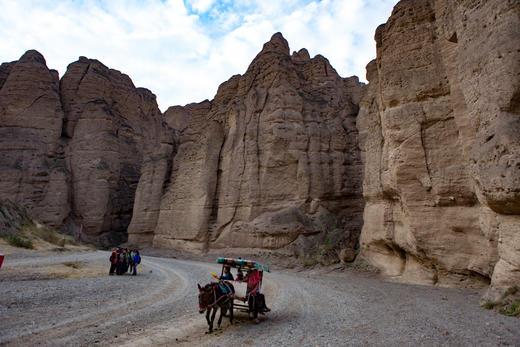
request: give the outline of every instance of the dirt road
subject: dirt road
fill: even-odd
[[[7,259],[0,273],[0,345],[133,345],[284,346],[407,345],[498,346],[503,345],[520,346],[520,321],[482,308],[478,305],[479,293],[472,291],[407,285],[385,282],[375,277],[351,271],[325,273],[297,272],[292,270],[274,271],[265,276],[264,292],[272,311],[258,324],[250,323],[245,313],[237,314],[235,324],[230,326],[228,320],[224,319],[223,328],[210,335],[205,334],[207,327],[203,316],[198,313],[196,283],[205,284],[211,280],[210,273],[220,271],[217,264],[187,260],[145,257],[138,276],[106,276],[76,279],[13,281],[11,277],[3,278],[3,268],[52,265],[66,262],[83,262],[101,265],[107,263],[108,252],[86,252]]]

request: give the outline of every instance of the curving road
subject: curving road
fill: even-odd
[[[218,264],[165,258],[144,257],[139,276],[111,276],[73,280],[4,281],[0,271],[0,344],[13,345],[158,345],[259,346],[274,345],[278,346],[411,345],[495,346],[502,345],[520,345],[520,321],[516,318],[505,317],[483,309],[478,304],[479,292],[389,283],[373,277],[349,271],[314,274],[310,272],[282,271],[266,274],[264,281],[264,292],[272,311],[257,325],[248,321],[246,314],[239,313],[233,326],[225,319],[222,329],[210,335],[205,334],[207,327],[203,316],[198,313],[196,283],[204,284],[211,280],[210,273],[219,271]],[[43,256],[33,259],[6,260],[5,267],[58,264],[66,261],[107,262],[108,252],[93,252]]]

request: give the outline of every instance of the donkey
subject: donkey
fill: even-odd
[[[219,307],[220,309],[220,315],[217,324],[219,329],[221,324],[223,316],[229,311],[230,324],[232,324],[233,318],[233,297],[235,292],[232,284],[228,282],[223,282],[219,283],[210,283],[202,287],[198,284],[199,294],[198,298],[199,300],[199,313],[202,314],[206,310],[206,318],[209,328],[208,333],[212,333],[215,316]],[[222,286],[227,285],[231,291],[230,293],[225,293]]]

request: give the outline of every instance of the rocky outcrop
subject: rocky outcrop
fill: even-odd
[[[19,61],[1,65],[0,73],[0,149],[2,176],[0,180],[0,196],[26,205],[33,216],[45,223],[71,231],[83,225],[83,240],[104,244],[118,243],[126,240],[126,231],[131,219],[137,185],[142,175],[145,180],[163,165],[166,157],[166,168],[170,164],[173,147],[173,130],[164,123],[153,94],[148,90],[135,87],[129,77],[105,66],[100,62],[81,57],[77,62],[70,64],[64,77],[60,80],[56,71],[48,69],[42,56],[37,51],[28,51]],[[149,208],[142,204],[144,211]]]
[[[153,234],[155,230],[159,213],[161,200],[171,175],[172,163],[176,150],[176,133],[166,125],[155,124],[156,126],[150,129],[151,141],[145,142],[145,148],[141,170],[141,174],[135,195],[132,218],[127,231],[132,242],[138,245],[152,245],[153,239]]]
[[[143,179],[143,184],[154,177],[153,171],[161,170],[155,166],[168,166],[164,161],[164,156],[170,157],[173,149],[173,135],[162,122],[162,116],[156,104],[155,96],[149,90],[135,87],[129,77],[116,70],[109,69],[98,61],[81,57],[77,62],[70,64],[61,81],[61,96],[66,116],[63,135],[70,139],[68,154],[70,162],[72,189],[72,219],[81,221],[89,238],[99,240],[106,237],[110,238],[101,243],[115,244],[125,240],[127,228],[131,221],[135,194],[144,166],[147,172]],[[143,234],[146,230],[139,229]],[[146,204],[143,209],[148,210]],[[142,191],[148,191],[143,187]]]
[[[366,204],[361,242],[362,254],[389,276],[414,283],[448,285],[487,285],[491,280],[490,299],[499,294],[500,289],[520,282],[520,43],[518,39],[520,24],[520,7],[517,1],[488,1],[406,0],[396,5],[389,20],[376,30],[377,58],[367,66],[368,90],[361,103],[358,125],[365,166],[364,193]]]
[[[64,144],[61,140],[62,125],[64,117],[59,94],[59,79],[57,71],[48,69],[45,60],[41,54],[33,50],[27,52],[16,62],[1,64],[0,72],[0,197],[22,202],[37,216],[44,222],[53,226],[60,226],[69,213],[67,167],[64,154]]]
[[[195,251],[227,247],[276,249],[288,245],[302,235],[318,233],[313,217],[319,210],[334,214],[344,225],[347,245],[353,248],[357,243],[362,221],[363,200],[361,193],[362,166],[359,155],[355,122],[363,86],[356,77],[342,79],[321,55],[311,59],[305,49],[289,54],[289,45],[278,32],[262,49],[243,76],[236,75],[220,86],[214,100],[180,107],[172,107],[164,115],[171,126],[179,130],[178,152],[174,159],[171,176],[161,203],[157,224],[153,238],[153,245]]]

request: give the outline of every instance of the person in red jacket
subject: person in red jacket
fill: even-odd
[[[247,288],[246,295],[248,300],[249,308],[249,318],[254,320],[255,323],[259,323],[258,316],[258,304],[257,299],[258,291],[260,283],[260,277],[256,268],[251,270],[249,270],[243,281],[247,282]]]
[[[117,249],[115,249],[112,253],[109,259],[111,264],[110,266],[109,275],[114,275],[115,270],[116,270],[118,258]]]

